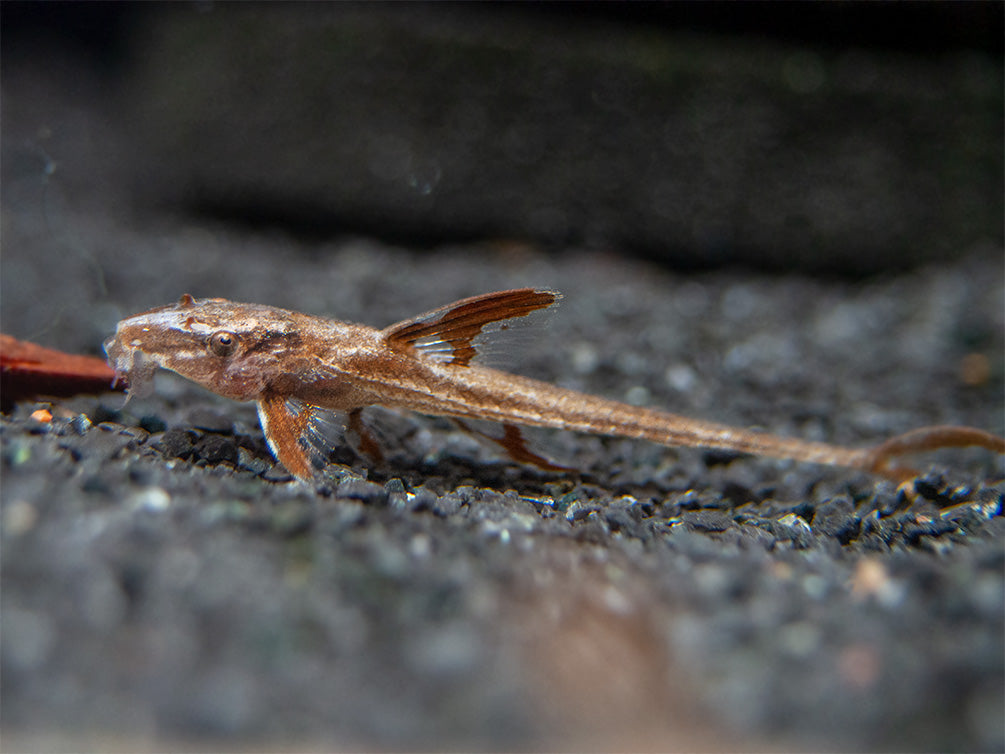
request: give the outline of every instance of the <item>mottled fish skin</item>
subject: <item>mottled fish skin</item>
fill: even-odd
[[[254,400],[287,365],[294,368],[300,342],[300,332],[308,316],[272,307],[234,304],[223,299],[194,299],[184,296],[179,303],[160,307],[129,317],[118,324],[115,335],[104,344],[110,362],[129,382],[131,393],[138,378],[140,385],[157,366],[176,372],[223,396],[240,401]]]
[[[549,289],[525,288],[473,296],[381,330],[268,306],[183,296],[178,303],[152,309],[122,320],[104,348],[117,374],[129,381],[129,395],[148,393],[156,367],[171,370],[220,395],[239,401],[256,400],[261,423],[272,452],[297,477],[309,481],[324,455],[316,452],[323,411],[348,412],[353,428],[360,428],[359,413],[366,406],[381,405],[458,418],[488,420],[503,425],[502,438],[493,438],[514,458],[552,471],[562,469],[526,448],[517,424],[650,440],[664,445],[715,448],[807,462],[852,467],[901,479],[915,473],[889,465],[895,456],[940,447],[974,445],[1005,453],[1005,440],[978,429],[962,427],[924,427],[871,448],[858,449],[767,434],[620,403],[489,368],[478,364],[485,338],[556,304],[561,295]],[[376,447],[363,436],[364,447]]]

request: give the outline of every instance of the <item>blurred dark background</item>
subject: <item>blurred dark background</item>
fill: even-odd
[[[114,215],[169,210],[321,238],[360,233],[416,248],[477,239],[512,240],[550,247],[575,246],[639,254],[685,269],[737,264],[764,269],[867,274],[1002,246],[1002,3],[391,4],[3,3],[0,7],[3,30],[5,203],[18,201],[20,188],[57,172],[63,195],[76,204],[100,200]]]

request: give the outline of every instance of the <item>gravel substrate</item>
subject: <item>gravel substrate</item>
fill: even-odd
[[[994,750],[1002,746],[1003,490],[1000,461],[976,450],[927,458],[933,472],[903,486],[841,470],[561,434],[536,439],[541,446],[584,471],[581,476],[547,474],[509,462],[442,420],[391,414],[375,417],[388,462],[374,466],[343,445],[317,489],[292,481],[268,454],[251,405],[230,403],[165,373],[154,396],[122,406],[121,395],[57,403],[51,424],[33,422],[26,404],[2,420],[4,730],[106,746],[109,740],[419,748],[633,747],[638,748],[794,747]],[[381,325],[468,293],[535,282],[565,289],[564,303],[537,344],[523,351],[524,371],[580,389],[800,436],[864,444],[922,424],[953,421],[1001,431],[1001,286],[984,284],[1001,271],[986,255],[865,284],[728,274],[681,276],[601,255],[570,252],[549,259],[520,249],[454,248],[421,257],[360,240],[320,246],[211,229],[145,230],[142,237],[73,218],[82,248],[102,249],[108,298],[61,322],[50,342],[79,351],[94,347],[118,317],[189,291],[293,306]],[[26,334],[29,295],[5,290],[5,327]],[[82,254],[54,296],[73,301],[90,263]],[[164,250],[140,268],[113,261],[137,245]],[[991,368],[979,385],[959,369],[973,352],[983,354]],[[16,244],[43,267],[51,245]]]

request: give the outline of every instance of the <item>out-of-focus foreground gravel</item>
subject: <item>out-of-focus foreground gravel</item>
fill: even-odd
[[[36,404],[22,404],[0,419],[3,749],[348,748],[386,749],[1001,750],[1003,746],[1003,480],[1001,459],[973,450],[927,456],[923,476],[902,486],[849,471],[558,433],[534,440],[583,474],[549,474],[514,464],[442,420],[406,415],[377,415],[386,464],[371,464],[344,445],[316,488],[292,481],[268,454],[252,406],[228,402],[170,375],[160,375],[155,395],[126,404],[117,394],[58,401],[48,425],[29,418]],[[75,352],[96,353],[120,317],[191,294],[265,303],[381,326],[474,293],[525,285],[555,286],[566,298],[539,339],[511,355],[514,370],[578,389],[700,417],[845,444],[868,444],[925,424],[960,423],[1003,432],[1003,284],[1001,239],[991,233],[919,267],[900,262],[865,280],[715,269],[687,273],[618,255],[614,246],[562,246],[547,253],[530,241],[490,240],[414,248],[358,235],[303,236],[161,210],[131,200],[116,144],[129,145],[130,125],[89,101],[87,81],[65,89],[45,66],[24,65],[4,74],[3,332]]]

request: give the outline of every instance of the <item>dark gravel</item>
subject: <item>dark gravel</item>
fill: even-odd
[[[636,443],[557,435],[545,446],[583,470],[582,477],[545,474],[509,463],[438,419],[384,416],[387,465],[371,466],[344,446],[316,491],[294,481],[269,456],[251,406],[231,404],[167,376],[153,397],[121,407],[121,397],[67,400],[49,425],[32,422],[28,404],[3,419],[3,726],[21,735],[87,735],[96,747],[113,738],[406,748],[579,746],[710,747],[750,744],[849,748],[996,749],[1001,742],[1003,530],[1001,465],[978,451],[936,455],[933,472],[901,487],[854,473],[741,457],[732,460]],[[306,300],[359,301],[358,290],[388,291],[360,304],[378,325],[402,315],[407,288],[423,280],[421,309],[465,292],[449,282],[471,276],[470,291],[536,279],[566,287],[568,298],[527,371],[569,384],[703,415],[844,442],[870,442],[919,424],[955,420],[1001,430],[1000,370],[984,386],[965,386],[957,375],[961,322],[929,319],[933,299],[951,316],[971,318],[976,308],[1000,318],[1001,288],[982,286],[996,266],[976,259],[863,285],[724,274],[687,277],[571,251],[554,261],[534,256],[515,269],[508,258],[449,249],[418,261],[401,252],[356,242],[324,251],[335,274],[329,282],[308,249],[276,236],[261,253],[287,255],[280,268]],[[257,239],[216,230],[216,245],[241,259],[221,288],[262,285],[278,268],[248,261]],[[898,324],[895,343],[865,324],[880,342],[859,338],[843,319],[867,323],[878,315]],[[180,272],[203,253],[182,231],[171,249]],[[88,243],[122,247],[121,229],[110,228]],[[729,301],[755,309],[757,318],[731,319]],[[100,328],[101,306],[86,309],[84,327]],[[142,288],[169,287],[167,266]],[[206,284],[180,273],[175,290]],[[167,299],[128,287],[123,298]],[[990,361],[1001,364],[1000,347],[991,344]]]
[[[155,395],[123,405],[121,396],[80,397],[54,404],[52,423],[38,423],[25,403],[0,419],[2,564],[0,683],[4,750],[258,749],[985,750],[1004,749],[1005,517],[1002,460],[974,450],[932,454],[921,477],[901,486],[844,470],[559,433],[534,440],[581,474],[549,474],[513,464],[442,419],[374,412],[385,463],[372,465],[342,443],[316,487],[297,483],[271,459],[251,405],[227,402],[171,375],[159,375]],[[685,273],[603,251],[496,241],[435,246],[422,252],[360,236],[314,238],[170,213],[130,199],[118,180],[130,167],[111,158],[130,124],[108,118],[85,76],[73,87],[58,87],[45,67],[24,65],[4,74],[3,332],[76,352],[96,353],[119,317],[193,293],[266,303],[382,326],[468,294],[521,285],[556,286],[566,297],[543,337],[512,355],[514,369],[571,387],[694,415],[816,439],[863,445],[924,424],[952,422],[1003,432],[1003,251],[997,238],[971,240],[935,264],[894,266],[866,280],[731,269]],[[50,172],[10,159],[44,143]]]

